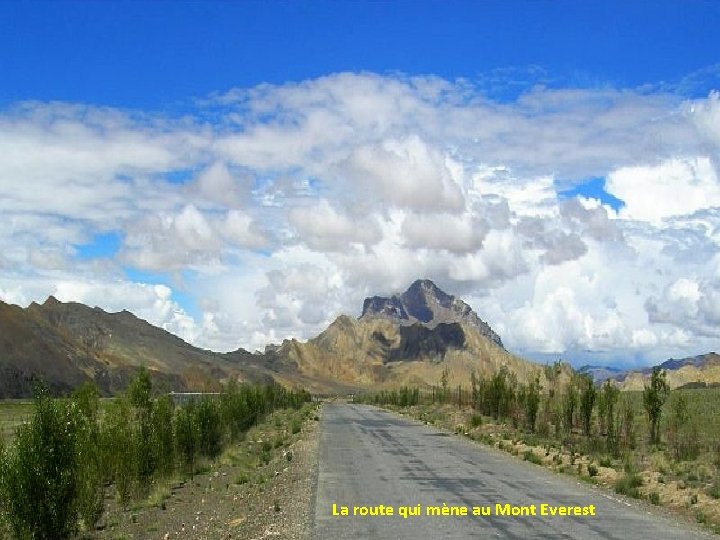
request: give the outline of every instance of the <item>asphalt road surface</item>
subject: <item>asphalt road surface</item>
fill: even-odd
[[[652,513],[638,505],[619,500],[614,495],[567,477],[561,476],[493,449],[478,445],[372,407],[359,405],[329,404],[324,409],[320,444],[317,493],[313,539],[319,540],[363,539],[386,539],[399,540],[492,538],[513,539],[683,539],[708,538],[705,534]],[[546,509],[571,506],[584,508],[596,515],[572,516],[541,516],[542,504],[547,504]],[[522,507],[530,514],[533,504],[536,515],[497,515],[496,504]],[[405,518],[399,515],[400,507],[417,509],[420,504],[420,515]],[[447,505],[446,512],[467,507],[469,515],[442,515],[443,504]],[[489,508],[491,515],[472,516],[472,507]],[[426,515],[428,506],[439,508],[440,515]],[[339,515],[346,506],[349,516],[333,515],[333,503]],[[388,515],[388,506],[393,508],[393,515]],[[368,511],[367,515],[352,515]]]

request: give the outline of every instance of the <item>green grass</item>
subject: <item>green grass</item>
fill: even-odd
[[[24,421],[29,420],[33,410],[33,404],[31,399],[8,399],[4,400],[0,399],[0,438],[7,443],[13,440],[16,428]],[[100,409],[101,415],[114,398],[102,398],[100,401]]]
[[[615,483],[614,488],[616,493],[635,498],[640,498],[639,488],[643,483],[642,478],[636,473],[632,472],[628,472],[618,478]]]
[[[698,389],[691,389],[675,390],[671,393],[683,394],[687,400],[688,415],[690,419],[702,419],[701,429],[699,429],[700,445],[705,448],[712,447],[720,440],[720,388],[702,388]],[[643,404],[641,390],[631,392],[622,392],[631,400],[635,414],[635,419],[637,428],[638,442],[646,438],[648,431],[648,420]],[[665,405],[661,422],[663,437],[670,417],[671,409],[670,404],[672,397]],[[664,438],[662,442],[667,442]]]
[[[14,438],[15,428],[32,415],[32,401],[28,400],[0,400],[0,437],[7,442]]]

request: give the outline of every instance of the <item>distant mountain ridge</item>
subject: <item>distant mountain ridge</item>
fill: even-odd
[[[261,366],[253,365],[253,355],[241,350],[225,355],[197,348],[185,342],[178,337],[139,318],[127,311],[110,313],[75,302],[63,303],[51,296],[43,304],[33,303],[25,309],[0,302],[0,398],[31,396],[35,382],[42,380],[54,394],[67,394],[85,380],[93,380],[104,394],[110,395],[123,389],[140,365],[147,367],[157,385],[170,391],[217,389],[219,380],[235,377],[249,381],[272,380]]]
[[[388,297],[374,296],[365,299],[360,319],[385,318],[402,325],[411,325],[417,323],[424,325],[431,329],[442,323],[465,323],[475,328],[483,335],[500,347],[504,348],[500,336],[484,321],[480,319],[470,306],[460,299],[448,294],[443,291],[433,282],[427,279],[419,279],[412,283],[408,289],[401,294]]]
[[[603,366],[585,365],[576,370],[581,374],[585,374],[590,376],[596,384],[600,384],[609,379],[615,379],[625,373],[623,369],[612,366]]]
[[[703,385],[714,385],[720,382],[720,355],[714,352],[710,352],[706,354],[677,359],[670,358],[657,366],[666,371],[666,378],[670,388],[676,388],[684,386]],[[611,378],[622,390],[642,390],[645,384],[649,382],[653,367],[652,366],[639,370],[624,371]]]
[[[146,366],[160,390],[216,390],[221,381],[236,378],[242,381],[275,381],[291,386],[300,386],[317,393],[351,392],[361,389],[407,385],[427,386],[439,384],[443,373],[447,372],[449,385],[469,385],[471,372],[487,378],[503,368],[520,382],[545,378],[542,367],[505,351],[499,335],[463,301],[446,293],[429,280],[416,280],[405,292],[387,297],[373,296],[364,301],[362,315],[357,318],[341,315],[319,335],[305,342],[286,340],[280,345],[268,345],[263,353],[251,353],[242,349],[227,353],[218,353],[198,348],[126,311],[111,313],[74,302],[61,302],[51,296],[42,304],[33,303],[25,309],[0,302],[0,398],[30,396],[35,381],[43,379],[54,394],[67,394],[85,380],[93,380],[106,396],[122,391],[139,366]]]

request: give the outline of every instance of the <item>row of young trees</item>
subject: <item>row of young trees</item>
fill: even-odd
[[[547,388],[543,388],[539,376],[526,383],[519,383],[514,373],[502,368],[486,379],[471,373],[470,390],[458,387],[456,392],[449,389],[447,370],[443,371],[440,384],[421,394],[417,388],[404,387],[398,390],[387,390],[359,398],[369,403],[405,406],[417,404],[421,401],[444,404],[454,403],[461,407],[469,405],[482,414],[492,418],[497,422],[507,422],[518,428],[567,441],[580,434],[595,443],[602,442],[606,450],[616,456],[624,451],[634,449],[637,443],[636,428],[636,407],[628,395],[622,396],[620,390],[609,382],[597,387],[588,375],[567,372],[559,362],[545,367],[544,371]],[[667,423],[667,435],[671,450],[679,460],[695,457],[699,451],[697,433],[692,432],[694,424],[688,421],[687,402],[680,393],[673,402],[670,417]],[[662,416],[669,393],[664,371],[656,367],[643,394],[643,404],[648,420],[650,444],[657,445],[661,443],[660,430]]]
[[[101,410],[98,389],[88,382],[77,390],[71,399],[53,399],[41,388],[36,393],[32,418],[17,429],[13,444],[0,450],[0,518],[17,540],[62,539],[71,537],[81,529],[91,529],[103,513],[106,490],[113,488],[121,505],[126,506],[130,500],[147,497],[153,483],[179,475],[193,475],[201,458],[216,459],[226,445],[235,441],[264,415],[276,408],[300,408],[310,397],[305,391],[289,391],[277,385],[239,385],[231,382],[219,395],[192,401],[177,408],[169,395],[153,397],[151,381],[147,370],[141,370],[126,392]]]

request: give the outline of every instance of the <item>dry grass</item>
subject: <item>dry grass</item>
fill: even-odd
[[[645,422],[637,426],[638,448],[623,459],[613,459],[607,454],[591,454],[578,445],[570,449],[550,437],[545,438],[516,429],[507,424],[496,424],[492,418],[483,417],[480,425],[473,426],[472,418],[478,414],[470,408],[460,409],[453,405],[422,404],[402,409],[391,407],[417,419],[505,451],[519,458],[534,462],[557,472],[576,476],[585,481],[602,486],[628,496],[646,500],[650,504],[661,506],[686,519],[702,523],[715,532],[720,533],[720,474],[715,453],[706,451],[697,460],[681,462],[674,461],[668,451],[648,448],[645,442]],[[720,405],[720,392],[713,389],[699,392],[712,392],[710,409]],[[713,449],[720,440],[720,434],[704,433],[706,440],[715,441],[709,447]],[[703,402],[703,396],[694,395],[695,405]],[[628,459],[632,465],[630,474],[625,471]],[[716,429],[712,424],[710,430]]]

